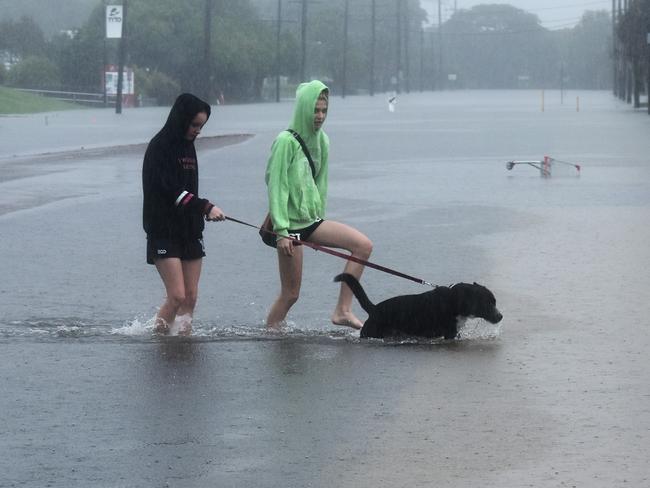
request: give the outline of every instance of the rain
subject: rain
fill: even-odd
[[[465,0],[60,0],[0,1],[0,412],[0,486],[329,487],[637,487],[650,485],[646,456],[650,448],[648,296],[650,289],[650,105],[650,4],[649,0],[556,1],[526,0],[495,3]],[[277,252],[263,244],[257,230],[269,209],[265,173],[273,142],[292,119],[297,85],[319,79],[329,87],[328,115],[323,127],[330,141],[326,220],[344,222],[372,240],[372,254],[360,281],[372,303],[464,282],[489,287],[504,318],[496,324],[473,316],[461,321],[456,338],[405,336],[363,339],[358,330],[331,323],[346,257],[305,246],[300,296],[279,329],[267,328],[266,317],[280,290]],[[210,103],[211,115],[195,142],[200,175],[199,195],[217,205],[230,220],[205,222],[202,270],[190,335],[154,332],[165,289],[155,266],[147,265],[147,236],[143,228],[143,157],[180,93],[191,93]],[[355,297],[352,310],[362,322],[369,316]]]

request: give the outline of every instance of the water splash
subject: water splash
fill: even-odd
[[[131,337],[148,336],[152,334],[155,320],[155,315],[149,319],[145,320],[136,318],[120,327],[111,329],[109,333],[113,335]]]
[[[175,336],[178,332],[173,326],[169,335],[162,336],[154,333],[155,315],[151,317],[139,316],[121,323],[107,323],[75,318],[61,318],[0,322],[0,340],[7,342],[15,340],[55,341],[78,340],[104,342],[155,342]],[[401,337],[386,339],[359,340],[359,331],[349,328],[313,327],[307,324],[299,324],[290,321],[283,324],[279,330],[268,329],[263,322],[258,324],[232,324],[226,325],[198,321],[193,323],[192,335],[184,339],[202,342],[229,341],[268,341],[285,340],[366,343],[375,345],[388,344],[386,345],[432,344],[444,342],[441,338],[433,339],[426,339],[415,337]],[[479,319],[469,319],[459,329],[458,341],[472,341],[495,340],[501,335],[501,324],[492,324]]]
[[[501,335],[502,321],[497,324],[493,324],[481,319],[467,319],[462,326],[459,324],[458,338],[461,340],[493,340],[498,338]]]

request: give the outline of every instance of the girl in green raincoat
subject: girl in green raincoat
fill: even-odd
[[[353,228],[341,223],[324,219],[327,199],[329,138],[322,129],[328,110],[329,90],[322,82],[316,80],[300,85],[297,90],[293,120],[289,128],[297,133],[303,141],[313,161],[313,170],[297,138],[288,131],[283,131],[274,141],[266,171],[266,180],[268,191],[269,209],[274,231],[278,236],[276,242],[281,284],[280,294],[271,307],[266,322],[269,328],[278,328],[284,320],[289,310],[298,299],[301,285],[303,256],[303,248],[289,236],[321,245],[348,250],[354,256],[367,261],[372,251],[372,243],[365,235]],[[333,324],[360,329],[363,324],[352,312],[351,307],[353,295],[348,286],[342,282],[337,305],[331,317]],[[364,266],[349,260],[343,270],[359,279]]]

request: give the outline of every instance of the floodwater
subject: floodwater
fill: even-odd
[[[149,324],[164,296],[155,268],[145,264],[140,181],[143,145],[163,123],[168,109],[132,109],[118,116],[106,109],[0,118],[0,445],[0,486],[41,487],[245,487],[649,487],[650,417],[648,298],[650,290],[650,117],[621,103],[605,92],[569,92],[561,105],[559,92],[547,92],[544,112],[539,91],[402,94],[392,114],[384,96],[333,98],[325,128],[332,140],[328,218],[350,223],[374,240],[373,261],[440,285],[474,280],[492,289],[505,319],[497,326],[470,320],[458,342],[408,342],[359,341],[357,332],[330,326],[329,319],[338,291],[332,279],[343,267],[341,259],[306,249],[302,293],[284,334],[266,334],[262,320],[279,287],[274,252],[262,245],[254,229],[230,222],[207,224],[206,253],[192,339],[152,337]],[[264,169],[271,141],[289,120],[292,106],[288,103],[215,107],[199,148],[202,193],[235,218],[259,225],[265,213]],[[362,281],[372,300],[426,290],[420,285],[369,268]],[[545,156],[582,165],[579,177],[573,167],[557,165],[548,179],[526,164],[506,170],[507,160],[540,160]]]

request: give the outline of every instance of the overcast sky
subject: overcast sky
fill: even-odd
[[[585,10],[604,10],[611,11],[612,0],[442,0],[443,20],[452,15],[455,4],[459,10],[463,8],[467,9],[479,4],[509,4],[515,7],[538,15],[544,27],[551,29],[570,27],[574,26],[580,19]],[[423,7],[429,12],[429,21],[437,23],[438,17],[438,0],[421,0]]]

